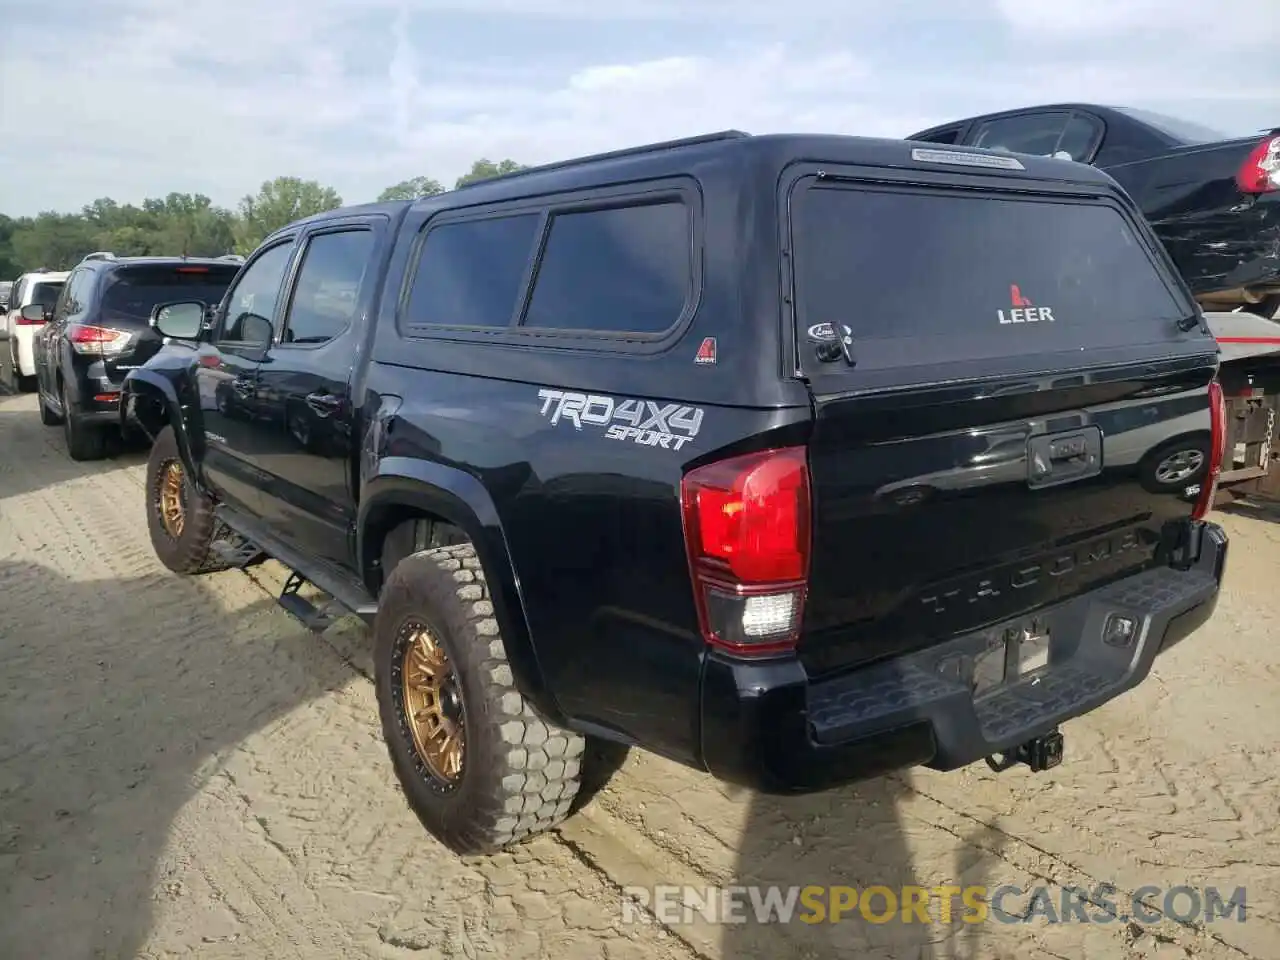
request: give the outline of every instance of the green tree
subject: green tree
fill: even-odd
[[[0,213],[0,280],[8,281],[14,279],[23,271],[12,246],[12,236],[19,227],[19,222]]]
[[[433,196],[444,192],[444,188],[440,182],[424,175],[407,179],[384,189],[378,197],[378,202],[383,202],[401,200],[414,200],[424,197]]]
[[[499,176],[516,172],[526,167],[510,159],[504,159],[496,163],[484,158],[474,161],[470,172],[458,178],[455,184],[455,188],[459,188],[469,184]]]
[[[52,212],[42,212],[36,217],[20,221],[11,238],[13,254],[23,272],[43,267],[53,270],[68,269],[94,249],[95,235],[92,225],[83,217],[73,214],[60,214]]]
[[[257,195],[246,196],[240,201],[236,238],[237,251],[244,254],[251,252],[270,233],[294,221],[342,206],[344,201],[333,188],[324,186],[313,180],[304,180],[294,177],[278,177],[263,183]]]
[[[203,194],[172,192],[163,197],[149,197],[134,205],[103,196],[83,206],[78,213],[43,212],[35,216],[11,217],[0,214],[0,279],[9,280],[24,272],[39,268],[68,269],[93,250],[108,250],[118,255],[217,256],[232,252],[250,253],[269,233],[295,220],[341,206],[344,200],[330,187],[294,177],[280,177],[264,182],[256,195],[244,197],[235,211],[217,206]],[[441,182],[422,174],[386,188],[378,199],[414,199],[444,192]],[[525,169],[510,158],[496,162],[481,158],[457,182],[458,186]]]

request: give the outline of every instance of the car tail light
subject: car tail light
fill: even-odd
[[[1211,437],[1208,466],[1193,513],[1193,519],[1200,520],[1207,516],[1212,508],[1216,495],[1219,479],[1226,453],[1227,436],[1225,399],[1221,385],[1215,379],[1209,386],[1211,425]]]
[[[797,643],[807,589],[810,547],[810,482],[804,447],[764,451],[716,462],[690,471],[682,480],[681,498],[685,538],[701,633],[706,644],[739,655],[752,656],[775,655],[793,649]]]
[[[88,325],[73,324],[68,327],[67,336],[72,346],[78,353],[89,354],[114,355],[122,352],[127,347],[130,337],[128,333],[114,329]]]
[[[1249,155],[1236,175],[1237,184],[1242,191],[1252,194],[1259,194],[1280,190],[1280,136],[1273,136],[1260,143]]]
[[[42,326],[45,322],[45,320],[33,320],[25,318],[19,313],[14,320],[15,326]]]

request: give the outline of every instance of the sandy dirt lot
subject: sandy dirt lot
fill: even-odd
[[[491,860],[462,861],[424,833],[397,791],[378,731],[365,634],[347,621],[316,638],[275,606],[270,590],[282,573],[272,565],[193,580],[171,576],[154,561],[143,520],[143,455],[131,451],[94,466],[68,460],[59,430],[41,427],[30,395],[0,397],[0,954],[7,960],[196,956],[203,958],[608,958],[864,957],[873,958],[1280,958],[1280,665],[1273,584],[1280,565],[1280,526],[1268,512],[1222,511],[1233,540],[1228,584],[1215,622],[1169,654],[1142,688],[1065,729],[1068,761],[1050,774],[991,773],[981,765],[950,775],[916,772],[814,797],[778,801],[738,792],[691,771],[634,751],[604,790],[558,832]],[[622,909],[623,886],[757,884],[800,885],[1008,885],[1047,889],[1056,904],[1066,888],[1115,884],[1117,913],[1126,913],[1126,896],[1146,886],[1247,889],[1246,921],[1180,919],[1186,905],[1141,925],[1121,919],[1050,924],[1041,915],[1017,922],[870,923],[855,913],[838,923],[715,923],[701,916],[638,923]],[[1014,915],[1028,904],[1010,896],[1002,905]]]

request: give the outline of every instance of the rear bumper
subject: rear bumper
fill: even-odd
[[[701,691],[703,762],[716,777],[774,793],[808,792],[877,776],[917,764],[947,771],[1013,748],[1067,720],[1085,714],[1137,685],[1147,676],[1157,655],[1189,636],[1211,616],[1216,606],[1229,544],[1221,527],[1205,523],[1193,526],[1199,541],[1198,560],[1187,569],[1152,569],[1038,613],[1053,634],[1048,666],[1033,678],[1011,684],[977,701],[955,667],[983,650],[1004,627],[983,631],[820,683],[810,683],[798,661],[751,663],[709,657]],[[1132,641],[1124,646],[1109,646],[1103,639],[1104,626],[1112,615],[1124,615],[1138,624]]]

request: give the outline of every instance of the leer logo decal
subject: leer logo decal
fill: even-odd
[[[1011,307],[1006,315],[1006,310],[1001,309],[997,311],[999,323],[1004,324],[1030,323],[1043,321],[1054,322],[1055,318],[1050,307],[1038,307],[1033,305],[1032,301],[1022,293],[1018,284],[1011,284],[1010,293]]]
[[[663,403],[650,400],[626,399],[541,388],[537,395],[542,402],[541,413],[554,425],[566,420],[581,432],[585,426],[604,427],[605,438],[632,442],[640,445],[679,450],[698,435],[705,411],[700,408],[673,403]]]

